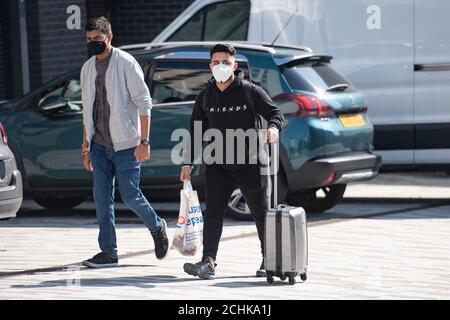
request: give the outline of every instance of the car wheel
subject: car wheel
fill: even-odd
[[[287,196],[286,202],[290,205],[299,207],[303,207],[307,213],[319,213],[327,210],[335,206],[338,202],[342,200],[346,189],[346,184],[340,184],[338,185],[333,185],[317,189],[309,192],[303,193],[291,194]],[[321,197],[319,193],[320,192],[324,193]]]
[[[248,221],[252,220],[252,216],[250,211],[248,207],[240,190],[241,189],[236,189],[232,194],[229,201],[226,209],[225,214],[235,219],[240,220],[244,220]]]
[[[37,203],[43,207],[50,210],[66,210],[71,209],[77,206],[82,203],[86,200],[86,197],[35,197],[34,199],[36,203]]]
[[[251,213],[240,190],[241,189],[236,189],[232,194],[229,201],[226,209],[225,214],[235,219],[249,221],[253,220]],[[280,168],[278,175],[278,203],[282,203],[285,201],[287,194],[287,184],[284,172]]]

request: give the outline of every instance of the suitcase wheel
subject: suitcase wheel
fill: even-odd
[[[295,277],[289,277],[289,283],[290,285],[294,285],[296,282],[296,281]]]
[[[302,273],[300,277],[302,281],[306,281],[307,279],[307,275],[305,272],[303,275]]]
[[[267,283],[271,284],[275,281],[274,280],[273,276],[268,276],[267,279]]]

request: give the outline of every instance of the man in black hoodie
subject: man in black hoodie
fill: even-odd
[[[281,112],[268,95],[262,88],[244,79],[243,72],[237,69],[236,56],[236,50],[230,44],[217,44],[210,50],[211,58],[210,67],[214,77],[208,82],[207,86],[197,97],[191,119],[191,146],[194,140],[203,138],[194,136],[194,122],[201,122],[203,132],[207,129],[217,129],[225,138],[227,130],[240,130],[257,129],[257,117],[261,116],[268,121],[267,139],[270,144],[277,141],[283,125],[283,116]],[[230,197],[237,185],[240,189],[255,221],[261,245],[261,251],[264,255],[264,224],[267,211],[267,193],[266,178],[261,175],[260,164],[251,161],[252,155],[250,150],[250,145],[257,142],[251,140],[240,147],[233,146],[234,150],[229,150],[225,147],[223,151],[223,156],[233,151],[234,157],[233,162],[222,161],[206,165],[205,178],[206,200],[206,210],[204,214],[203,251],[202,261],[194,264],[186,262],[184,269],[186,273],[205,279],[213,279],[215,275],[216,257],[223,226],[224,213]],[[184,165],[181,170],[180,181],[190,180],[191,165]],[[262,263],[256,276],[265,276],[264,257]],[[191,151],[190,164],[198,157]],[[239,157],[245,159],[244,163],[236,162]]]

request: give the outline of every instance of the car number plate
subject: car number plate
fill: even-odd
[[[359,114],[346,114],[344,115],[339,115],[339,118],[341,122],[344,127],[350,127],[363,126],[365,125],[365,121],[363,117]]]

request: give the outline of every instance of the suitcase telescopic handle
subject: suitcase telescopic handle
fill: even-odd
[[[275,141],[277,142],[272,143],[272,156],[269,151],[270,151],[269,147],[270,143],[266,142],[268,158],[267,176],[268,204],[269,208],[272,208],[271,204],[271,200],[272,196],[271,195],[272,191],[271,184],[271,172],[275,173],[274,174],[273,190],[274,198],[274,204],[273,208],[276,209],[278,205],[278,191],[277,193],[278,185],[278,179],[277,175],[279,168],[279,140]],[[273,171],[270,169],[273,168]]]

